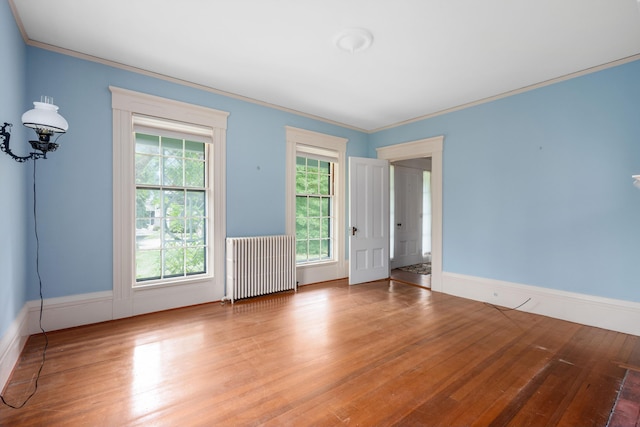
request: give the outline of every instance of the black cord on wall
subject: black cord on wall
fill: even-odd
[[[42,280],[39,268],[39,240],[37,222],[37,208],[36,203],[37,199],[36,194],[36,166],[37,160],[33,159],[33,205],[34,227],[36,243],[36,269],[39,285],[40,306],[39,319],[39,327],[45,338],[45,344],[42,353],[42,358],[40,366],[36,376],[34,388],[30,395],[20,404],[13,405],[7,402],[4,396],[0,395],[0,398],[3,404],[14,409],[19,409],[25,406],[28,401],[34,396],[38,388],[38,383],[46,358],[46,353],[49,343],[47,334],[42,325],[43,311],[43,291]]]

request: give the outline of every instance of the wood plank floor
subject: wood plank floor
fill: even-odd
[[[303,287],[296,293],[288,293],[238,302],[234,305],[208,304],[49,333],[49,348],[38,391],[22,410],[0,407],[0,426],[331,426],[347,425],[372,426],[605,426],[626,370],[619,365],[640,365],[640,338],[516,311],[500,312],[491,306],[388,280],[349,287],[344,280]],[[31,337],[3,395],[11,402],[20,402],[31,389],[41,356],[43,336]]]
[[[426,275],[409,272],[398,269],[392,269],[390,276],[391,279],[409,284],[413,284],[419,286],[430,289],[431,287],[431,274]]]

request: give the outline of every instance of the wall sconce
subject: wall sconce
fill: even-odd
[[[634,183],[633,184],[635,187],[640,189],[640,175],[633,175],[632,178],[634,179]]]
[[[34,108],[26,112],[22,116],[22,121],[24,126],[34,129],[38,137],[37,141],[33,140],[29,141],[34,151],[27,156],[18,156],[13,153],[10,148],[10,129],[12,124],[5,122],[0,131],[0,149],[9,155],[15,160],[19,162],[24,162],[31,159],[47,158],[47,152],[56,150],[59,146],[55,141],[51,142],[51,138],[55,133],[64,134],[68,129],[68,123],[58,112],[58,106],[54,105],[52,97],[42,96],[40,102],[34,102]]]

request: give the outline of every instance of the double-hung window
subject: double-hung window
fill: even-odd
[[[208,255],[209,250],[209,204],[210,190],[208,169],[211,140],[210,131],[194,126],[184,126],[174,127],[171,122],[134,115],[135,149],[135,221],[136,225],[135,270],[136,284],[207,274],[209,270]]]
[[[119,318],[149,312],[219,300],[225,296],[224,277],[226,214],[225,172],[227,112],[114,87],[110,87],[112,94],[113,124],[113,318]]]
[[[304,284],[346,277],[345,242],[345,217],[346,149],[347,139],[339,137],[292,127],[286,127],[287,148],[286,155],[287,172],[286,177],[286,227],[287,234],[296,235],[296,253],[297,279],[300,284]]]
[[[297,264],[332,260],[335,244],[334,217],[334,162],[323,158],[317,158],[312,155],[301,152],[296,159],[296,260]]]

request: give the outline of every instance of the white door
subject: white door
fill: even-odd
[[[391,263],[391,269],[423,262],[422,240],[423,170],[399,166],[395,166],[394,171],[394,214],[394,246],[393,259]]]
[[[350,222],[349,255],[349,281],[350,285],[388,278],[389,274],[389,164],[387,160],[349,157],[349,218]]]

